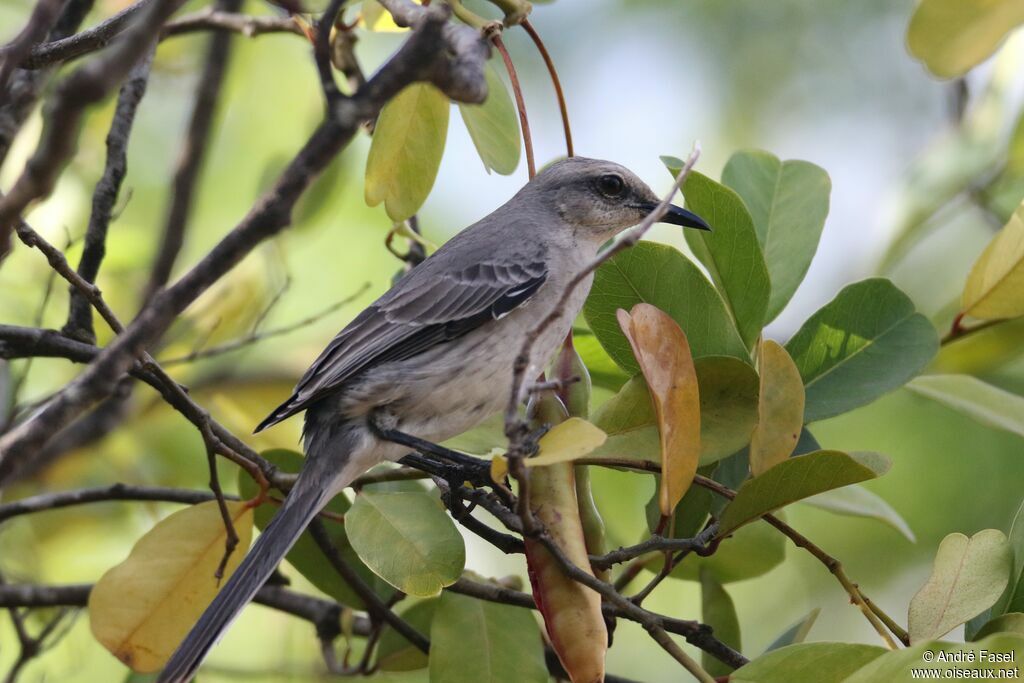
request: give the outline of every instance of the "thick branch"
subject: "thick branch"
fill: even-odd
[[[106,47],[120,34],[131,26],[138,17],[158,0],[140,0],[90,29],[34,47],[29,54],[18,66],[23,69],[36,69],[72,59]]]
[[[82,119],[86,109],[104,98],[110,90],[118,84],[149,48],[156,38],[159,28],[185,0],[153,0],[152,5],[139,15],[138,21],[125,34],[114,49],[102,55],[79,69],[61,83],[46,112],[44,128],[39,144],[22,173],[6,196],[0,199],[0,260],[6,255],[10,247],[10,235],[24,210],[34,201],[49,194],[64,167],[74,153]]]
[[[342,147],[348,143],[362,121],[376,116],[385,103],[406,85],[416,80],[431,80],[453,98],[480,102],[487,92],[482,70],[489,48],[472,29],[447,24],[448,11],[441,5],[417,6],[421,16],[416,29],[400,50],[351,98],[342,97],[304,147],[244,219],[190,271],[169,288],[158,293],[131,324],[97,358],[87,370],[69,384],[31,418],[0,438],[0,485],[7,480],[20,463],[31,457],[50,437],[115,388],[116,380],[130,368],[134,358],[160,337],[182,311],[262,242],[289,226],[291,211],[299,197]]]
[[[6,46],[0,62],[0,95],[6,95],[8,80],[15,69],[33,45],[45,37],[57,20],[62,4],[61,0],[40,0],[36,5],[25,26],[19,34]]]
[[[6,91],[0,87],[0,164],[2,164],[16,135],[33,108],[50,74],[50,70],[30,71],[18,69],[10,77]],[[62,39],[75,32],[92,7],[92,0],[68,0],[47,39],[51,41]],[[0,48],[0,57],[6,56],[6,49]]]

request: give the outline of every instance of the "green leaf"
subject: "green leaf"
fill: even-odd
[[[847,677],[887,652],[884,648],[870,645],[843,643],[817,642],[805,644],[797,644],[770,651],[737,670],[730,678],[730,683],[838,683],[846,681]],[[879,681],[891,681],[896,679],[875,679]]]
[[[322,552],[310,533],[305,531],[285,557],[288,563],[319,590],[342,604],[361,609],[365,606],[355,593],[326,560]],[[381,594],[385,584],[371,571],[362,562],[351,547],[343,523],[329,519],[324,519],[324,526],[334,545],[340,553],[368,584]],[[304,457],[299,453],[285,449],[272,449],[261,452],[262,456],[286,473],[297,474],[304,463]],[[268,502],[255,509],[255,525],[262,532],[277,513],[279,507]],[[254,498],[258,492],[258,486],[247,473],[239,469],[238,478],[239,494],[244,498]],[[339,494],[328,503],[324,510],[342,517],[349,511],[350,503],[344,494]]]
[[[383,108],[378,118],[367,160],[365,184],[365,200],[368,205],[375,206],[384,201],[387,215],[395,222],[405,221],[419,210],[432,189],[444,150],[450,108],[448,98],[434,86],[426,83],[416,83],[406,87]]]
[[[1022,502],[1012,521],[1007,535],[1013,559],[1013,563],[1008,583],[1005,591],[994,604],[966,622],[965,627],[965,639],[970,640],[977,640],[980,629],[992,619],[1006,613],[1017,612],[1024,612],[1024,502]]]
[[[827,172],[810,162],[795,160],[781,161],[772,153],[756,150],[735,152],[722,171],[722,182],[737,192],[750,212],[758,238],[764,252],[764,258],[771,285],[765,324],[775,319],[792,297],[803,279],[815,254],[829,209],[831,182]]]
[[[426,668],[428,664],[428,656],[409,642],[400,633],[385,625],[378,644],[377,659],[379,669],[386,671],[409,671]],[[439,600],[434,599],[417,602],[400,613],[401,618],[407,622],[420,633],[426,634],[430,633],[432,622]]]
[[[584,314],[588,324],[610,357],[630,375],[638,375],[639,369],[627,340],[619,327],[616,317],[617,309],[629,310],[638,302],[650,303],[669,314],[685,332],[695,359],[710,355],[728,355],[749,361],[749,355],[720,297],[696,265],[672,247],[649,242],[641,242],[604,263],[596,272],[592,288],[584,307]]]
[[[493,170],[502,175],[508,175],[514,172],[520,160],[520,139],[518,115],[504,83],[490,61],[486,66],[485,73],[488,92],[486,100],[480,105],[459,103],[459,110],[473,142],[488,172]]]
[[[1009,541],[1014,558],[1010,581],[1006,592],[997,604],[1000,612],[1024,612],[1024,501],[1016,512],[1008,534]]]
[[[985,623],[978,631],[978,632],[968,639],[974,641],[980,640],[997,633],[1013,633],[1024,637],[1024,613],[1016,612],[1011,612],[997,617]]]
[[[758,380],[756,372],[746,363],[730,356],[707,356],[694,361],[699,387],[701,430],[701,466],[713,463],[734,453],[747,444],[757,420]],[[636,458],[660,462],[660,442],[648,390],[642,377],[638,376],[626,383],[618,393],[594,411],[593,423],[609,434],[606,443],[592,452],[589,457]]]
[[[471,598],[446,591],[441,597],[430,632],[431,646],[429,659],[431,683],[546,683],[548,679],[540,633],[531,611],[516,607]]]
[[[936,556],[931,577],[910,602],[909,629],[911,642],[916,644],[922,641],[940,637],[992,605],[1000,596],[1007,585],[1012,565],[1012,552],[1005,536],[1000,530],[986,529],[969,538],[959,533],[949,534],[940,544]]]
[[[839,515],[860,517],[877,520],[890,526],[912,543],[916,542],[916,537],[907,523],[898,512],[881,497],[859,485],[853,485],[825,492],[801,502]]]
[[[1024,437],[1024,397],[1008,392],[968,375],[925,375],[914,379],[906,387],[913,392],[929,398],[966,415],[985,425],[1010,432]]]
[[[462,537],[436,497],[428,493],[411,492],[381,493],[365,491],[359,494],[345,518],[345,528],[352,546],[366,565],[395,588],[415,597],[432,597],[457,580],[465,567],[465,547]]]
[[[891,463],[883,456],[876,453],[845,453],[838,451],[823,450],[790,459],[775,466],[762,475],[746,482],[741,486],[734,500],[726,506],[721,518],[719,536],[724,537],[737,528],[774,510],[789,504],[829,490],[875,478],[886,472]]]
[[[1024,21],[1024,4],[1018,0],[922,0],[911,17],[908,30],[907,42],[910,52],[924,63],[931,72],[939,77],[950,78],[961,76],[991,55],[1011,30]]]
[[[705,569],[700,572],[702,603],[702,621],[713,629],[716,638],[737,651],[742,651],[741,642],[740,626],[733,601],[722,585]],[[728,676],[734,669],[705,652],[702,652],[702,667],[713,676]]]
[[[787,629],[766,648],[766,652],[779,649],[786,646],[804,642],[806,638],[817,619],[821,610],[820,608],[814,608],[804,617]]]
[[[689,489],[674,510],[672,520],[662,533],[673,538],[691,538],[699,533],[704,526],[711,508],[712,493],[708,489],[698,486]],[[656,480],[655,490],[645,507],[645,515],[647,520],[649,533],[654,533],[661,521],[660,507],[658,503],[658,492],[660,483],[657,479],[658,475],[654,475]],[[698,468],[698,474],[705,476],[710,476],[714,473],[715,465]]]
[[[765,322],[771,286],[765,261],[751,217],[739,195],[729,188],[695,171],[691,171],[683,187],[686,206],[699,215],[712,226],[713,231],[688,231],[684,233],[687,242],[696,257],[705,265],[729,309],[741,337],[747,347],[751,347],[759,335]],[[680,168],[673,168],[673,162],[666,162],[673,175],[677,175]]]
[[[590,374],[593,385],[617,392],[630,377],[615,363],[601,345],[597,338],[588,328],[574,328],[574,347],[582,359]]]
[[[692,556],[685,559],[671,574],[671,578],[694,581],[698,580],[701,573],[707,573],[723,584],[747,580],[761,576],[778,566],[785,560],[786,540],[784,536],[766,524],[755,524],[741,527],[728,539],[722,542],[714,554],[707,557]],[[653,570],[660,569],[661,557],[649,566]]]
[[[757,374],[749,364],[728,356],[708,356],[695,361],[700,394],[701,414],[701,464],[705,465],[719,461],[735,453],[748,444],[758,418],[759,380]]]
[[[989,679],[985,674],[972,672],[994,671],[992,678],[1012,680],[1011,670],[1019,666],[1019,655],[1024,649],[1024,638],[1011,634],[997,634],[976,643],[966,644],[930,641],[908,648],[888,652],[868,663],[844,681],[844,683],[871,683],[913,680],[912,670],[924,667],[937,670],[936,678],[942,680],[958,679],[963,680]],[[1001,655],[1008,657],[1016,652],[1016,662],[994,661],[990,655]],[[926,663],[924,652],[930,652],[931,660]],[[953,671],[957,675],[945,675]]]
[[[830,302],[810,317],[786,345],[804,380],[806,390],[805,421],[811,422],[840,414],[869,403],[884,394],[905,384],[927,364],[938,350],[938,336],[928,319],[916,312],[910,299],[888,280],[873,278],[847,286]]]

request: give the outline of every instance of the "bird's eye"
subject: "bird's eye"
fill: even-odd
[[[597,184],[598,190],[604,195],[610,198],[614,198],[621,197],[625,189],[625,185],[623,180],[620,176],[613,174],[607,174],[599,177]]]

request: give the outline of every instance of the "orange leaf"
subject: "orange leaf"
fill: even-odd
[[[700,411],[697,378],[689,345],[684,332],[670,316],[650,304],[641,303],[634,306],[630,314],[621,309],[616,312],[620,326],[628,340],[644,376],[654,405],[660,435],[662,472],[659,502],[662,515],[669,516],[692,483],[698,465],[700,453]]]

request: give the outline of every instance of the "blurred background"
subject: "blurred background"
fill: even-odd
[[[944,332],[970,265],[1024,193],[1024,184],[1003,168],[1021,104],[1024,50],[1014,38],[963,83],[939,82],[908,54],[904,40],[913,0],[774,0],[563,0],[536,6],[532,20],[549,45],[565,86],[578,154],[621,161],[662,193],[672,182],[658,155],[686,156],[696,139],[704,147],[698,169],[715,178],[735,150],[752,147],[815,162],[832,175],[832,206],[818,254],[795,299],[767,332],[782,341],[844,285],[876,274],[891,277]],[[363,204],[363,178],[368,138],[361,134],[300,206],[294,227],[258,250],[202,299],[173,327],[157,357],[167,360],[244,336],[278,294],[260,329],[269,330],[305,319],[344,299],[352,301],[301,329],[215,358],[173,366],[176,375],[229,428],[243,436],[282,398],[331,336],[386,288],[401,264],[382,245],[391,224],[382,209]],[[902,389],[865,408],[810,427],[823,447],[885,452],[895,463],[889,475],[867,485],[904,516],[918,539],[914,544],[886,525],[796,505],[788,521],[844,562],[848,572],[872,598],[903,622],[909,600],[927,576],[937,542],[948,533],[1008,527],[1024,482],[1024,443]],[[239,36],[179,271],[187,269],[234,225],[304,140],[321,116],[322,102],[308,44],[293,35]],[[207,36],[174,37],[163,43],[133,133],[119,216],[113,224],[99,284],[122,319],[135,313],[156,245]],[[118,482],[205,488],[206,462],[197,432],[141,386],[130,400],[127,427],[53,462],[11,495]],[[0,529],[0,564],[8,579],[51,583],[90,582],[126,555],[133,542],[173,506],[111,503],[24,517]],[[787,561],[761,577],[728,585],[742,622],[744,654],[755,656],[785,628],[817,606],[823,609],[809,639],[877,642],[877,636],[826,570],[806,554],[787,546]],[[204,682],[236,680],[310,681],[321,665],[310,625],[254,605],[211,656]],[[486,174],[459,116],[452,116],[438,183],[420,216],[425,237],[437,244],[501,204],[526,181],[525,163],[512,177]],[[77,260],[94,184],[102,171],[112,100],[87,116],[78,153],[51,199],[29,214],[28,222]],[[49,269],[42,256],[19,245],[0,271],[0,322],[61,327],[67,314],[67,289],[58,282],[42,308]],[[975,374],[1018,393],[1024,390],[1024,328],[1009,323],[943,349],[934,368]],[[21,681],[123,680],[128,671],[92,639],[83,614],[56,648],[23,671]],[[505,40],[521,74],[540,164],[564,153],[556,103],[543,65],[523,32],[509,31]],[[598,498],[616,544],[638,541],[654,481],[647,477],[602,471],[595,474]],[[676,665],[636,625],[620,621],[607,670],[644,681],[678,681]],[[63,360],[0,365],[0,387],[23,382],[19,401],[40,400],[80,370]],[[676,580],[664,582],[647,604],[654,609],[696,619],[701,611],[698,584]],[[506,558],[471,537],[469,567],[485,575],[525,574],[520,557]],[[40,119],[36,113],[0,172],[0,187],[9,187],[38,138]],[[357,51],[368,71],[396,48],[401,35],[361,33]],[[18,32],[33,5],[29,0],[0,0],[0,42]],[[297,447],[298,419],[248,440],[256,447]],[[0,671],[16,656],[10,621],[3,615],[0,625]],[[99,1],[89,24],[122,8],[122,1]],[[652,237],[686,248],[676,231],[658,228]],[[380,675],[379,680],[427,680],[422,672]],[[268,6],[249,0],[244,11],[266,14]],[[224,464],[224,481],[235,483],[236,471]]]

